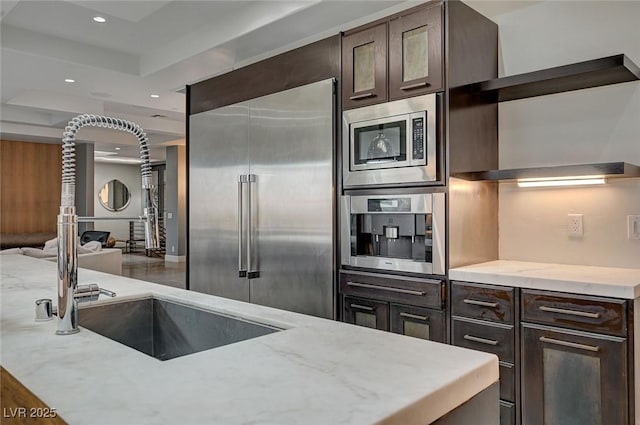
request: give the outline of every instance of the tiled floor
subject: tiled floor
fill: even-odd
[[[127,253],[123,253],[122,275],[128,277],[175,287],[182,288],[186,288],[186,262],[177,263],[171,262],[165,262],[163,258],[151,257],[147,257],[143,254]]]

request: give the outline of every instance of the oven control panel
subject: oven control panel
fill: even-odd
[[[424,120],[421,116],[420,118],[414,118],[412,121],[412,128],[413,132],[412,136],[413,140],[412,146],[413,146],[412,158],[415,160],[424,159]]]

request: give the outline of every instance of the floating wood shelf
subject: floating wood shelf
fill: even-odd
[[[593,175],[604,176],[608,178],[621,178],[640,177],[640,167],[630,164],[622,162],[611,162],[609,163],[604,163],[543,167],[510,169],[494,170],[458,173],[454,173],[451,177],[474,181],[506,181],[526,178],[531,179],[539,178],[562,177],[593,176]]]
[[[611,56],[552,68],[475,83],[459,88],[472,93],[497,96],[497,101],[502,102],[557,93],[607,85],[631,81],[640,80],[640,68],[624,54]]]

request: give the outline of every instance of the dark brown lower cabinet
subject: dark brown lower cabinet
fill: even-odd
[[[500,425],[519,425],[518,411],[520,394],[519,387],[519,341],[516,323],[517,319],[517,312],[518,292],[516,288],[496,286],[467,282],[451,281],[451,324],[452,344],[459,346],[495,354],[499,357],[500,389]]]
[[[496,354],[500,361],[500,425],[629,425],[634,422],[632,401],[634,392],[633,383],[633,337],[633,305],[624,299],[491,285],[468,282],[451,281],[451,331],[453,344]]]
[[[418,338],[440,342],[445,342],[445,311],[391,303],[383,301],[346,296],[343,299],[343,321],[352,324],[396,333]]]
[[[445,313],[444,311],[405,305],[390,304],[390,323],[392,332],[423,339],[441,342],[445,342]]]
[[[515,404],[513,403],[502,400],[500,400],[500,425],[516,425],[516,413]]]
[[[454,345],[486,352],[496,354],[501,361],[513,363],[515,354],[514,343],[514,326],[495,323],[491,323],[473,319],[466,318],[454,317],[452,320],[452,340]]]
[[[357,325],[387,331],[389,330],[389,312],[388,303],[374,300],[344,296],[343,301],[343,321],[349,323]]]
[[[349,323],[392,332],[418,338],[441,342],[447,342],[446,323],[446,313],[443,308],[444,282],[437,279],[400,276],[348,270],[340,272],[340,291],[342,295],[342,321]]]
[[[628,389],[627,342],[625,338],[526,323],[522,323],[521,331],[522,345],[522,425],[599,425],[628,424]]]

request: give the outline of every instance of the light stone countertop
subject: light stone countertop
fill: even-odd
[[[0,256],[1,290],[0,364],[70,424],[112,425],[143,424],[259,424],[287,425],[429,424],[498,381],[498,365],[496,356],[446,345],[360,327],[83,269],[79,269],[79,284],[95,282],[117,293],[117,298],[102,299],[94,303],[114,302],[151,296],[172,300],[286,329],[279,332],[162,362],[85,329],[72,336],[55,336],[56,320],[35,323],[35,299],[56,297],[56,264],[22,256]]]
[[[632,299],[640,298],[640,269],[617,268],[543,263],[503,260],[494,261],[450,269],[449,274],[450,280],[455,280],[532,289],[557,291],[580,294]]]

